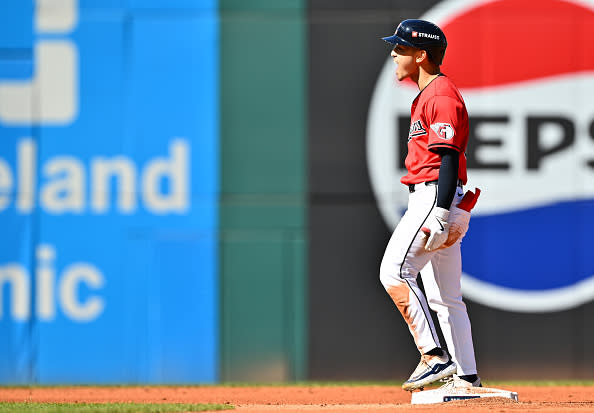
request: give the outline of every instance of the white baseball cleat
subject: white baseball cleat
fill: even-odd
[[[454,362],[449,358],[448,354],[444,352],[443,356],[438,356],[422,355],[419,363],[415,370],[407,381],[402,386],[403,389],[407,391],[411,391],[422,388],[427,385],[434,382],[451,376],[456,372],[457,368]]]

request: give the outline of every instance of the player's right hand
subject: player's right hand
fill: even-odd
[[[448,217],[449,219],[449,211],[443,208],[435,207],[432,213],[426,221],[422,230],[428,237],[425,246],[425,250],[430,251],[434,251],[444,244],[448,238],[449,228]]]

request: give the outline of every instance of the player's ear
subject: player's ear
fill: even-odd
[[[416,51],[415,56],[415,60],[417,64],[421,64],[422,63],[426,60],[428,60],[428,56],[426,51],[421,49],[420,49]]]

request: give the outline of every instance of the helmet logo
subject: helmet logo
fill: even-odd
[[[440,40],[440,36],[435,34],[420,32],[413,31],[412,33],[412,37],[419,37],[428,38],[436,40]]]

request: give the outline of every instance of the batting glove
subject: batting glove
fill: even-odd
[[[425,222],[425,226],[421,229],[427,236],[427,240],[425,246],[425,250],[429,251],[433,251],[439,248],[443,244],[445,243],[448,238],[449,226],[448,220],[450,212],[446,209],[438,207],[435,207],[429,218]]]

